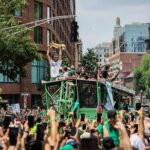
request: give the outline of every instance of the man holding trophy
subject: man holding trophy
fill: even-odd
[[[50,75],[51,79],[49,80],[53,81],[57,80],[56,79],[59,75],[59,70],[61,66],[62,62],[62,50],[65,50],[66,46],[63,44],[57,44],[53,42],[48,46],[47,53],[47,57],[50,67]],[[50,56],[51,49],[54,48],[55,48],[55,52],[53,52]],[[57,54],[56,49],[59,49],[59,51]]]

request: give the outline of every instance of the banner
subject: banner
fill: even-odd
[[[112,91],[112,87],[110,82],[106,81],[105,86],[106,84],[107,94],[108,92],[107,97],[107,101],[105,105],[105,107],[107,110],[111,110],[114,109],[114,103]]]
[[[10,105],[12,106],[12,111],[15,113],[20,113],[20,107],[19,103],[14,104]]]

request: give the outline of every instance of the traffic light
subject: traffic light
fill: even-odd
[[[71,42],[77,42],[78,40],[78,29],[79,27],[77,21],[72,21],[71,26],[71,37],[70,38]]]

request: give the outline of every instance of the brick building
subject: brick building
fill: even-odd
[[[70,64],[74,65],[75,61],[75,44],[72,42],[70,42],[70,26],[73,19],[74,18],[70,18],[68,19],[64,19],[52,21],[52,22],[48,21],[41,25],[34,28],[34,29],[30,34],[30,35],[35,43],[37,44],[39,52],[43,53],[44,59],[45,60],[39,61],[35,60],[31,63],[26,66],[28,71],[28,73],[27,77],[22,79],[18,79],[15,83],[7,78],[7,77],[0,74],[0,86],[3,90],[2,95],[3,99],[7,99],[10,103],[15,103],[19,102],[22,107],[24,103],[27,103],[27,106],[30,107],[36,104],[40,104],[41,102],[41,94],[38,90],[39,84],[40,86],[40,81],[44,79],[47,75],[48,71],[48,64],[46,59],[46,55],[47,45],[52,41],[56,42],[54,43],[59,43],[63,41],[66,45],[66,54],[70,60]],[[27,4],[25,8],[19,9],[14,11],[14,15],[23,23],[34,22],[32,21],[44,19],[57,16],[71,15],[75,14],[75,0],[28,0]]]

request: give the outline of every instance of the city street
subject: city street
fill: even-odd
[[[150,150],[150,14],[150,1],[136,0],[92,0],[94,1],[81,0],[0,0],[0,150],[118,150]]]

